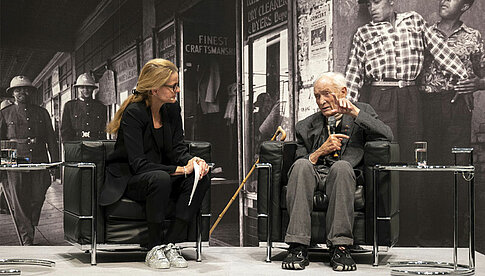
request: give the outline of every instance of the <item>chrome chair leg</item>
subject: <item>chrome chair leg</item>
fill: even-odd
[[[267,234],[266,257],[265,262],[271,263],[271,253],[272,241],[271,237],[272,229],[272,210],[271,206],[272,202],[272,165],[269,163],[258,163],[260,164],[256,164],[256,168],[259,169],[267,169],[267,214],[259,214],[258,217],[266,217],[267,219],[267,223],[266,228]]]
[[[196,260],[197,262],[201,262],[202,260],[201,256],[202,246],[202,242],[201,223],[201,215],[200,212],[197,216],[196,223],[196,231],[197,235],[196,248]]]

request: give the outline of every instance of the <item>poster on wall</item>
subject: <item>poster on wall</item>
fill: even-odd
[[[313,59],[328,60],[327,26],[329,25],[327,21],[329,18],[328,11],[328,5],[321,5],[318,9],[314,9],[310,15],[309,28],[310,40],[308,44],[309,46],[309,60],[312,61]]]
[[[331,13],[332,9],[332,1],[325,1],[309,0],[302,4],[297,6],[298,20],[298,26],[297,31],[298,41],[297,45],[298,51],[298,75],[299,73],[298,107],[296,117],[298,121],[318,111],[313,94],[313,83],[320,74],[333,70],[332,51],[331,47],[332,39],[332,17]]]
[[[113,61],[113,66],[116,77],[116,89],[118,93],[117,98],[117,103],[121,104],[120,94],[127,93],[133,89],[136,85],[138,75],[137,66],[137,58],[136,47],[132,47],[132,48]]]
[[[115,79],[115,75],[114,71],[110,70],[106,70],[103,74],[101,78],[99,80],[99,88],[97,93],[96,94],[95,98],[100,101],[105,105],[110,105],[116,103],[116,92]]]

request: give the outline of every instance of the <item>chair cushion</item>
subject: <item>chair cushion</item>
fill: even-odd
[[[145,206],[144,206],[143,202],[137,202],[123,196],[120,200],[110,205],[105,208],[105,215],[108,220],[118,220],[122,219],[127,220],[146,220]],[[166,219],[172,219],[175,211],[175,203],[171,198],[167,207],[167,214]]]
[[[117,219],[138,220],[146,220],[145,209],[143,205],[137,202],[127,198],[123,197],[122,199],[110,205],[105,208],[105,214],[107,218],[112,219]]]

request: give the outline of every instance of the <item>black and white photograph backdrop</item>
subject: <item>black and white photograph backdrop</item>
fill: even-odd
[[[394,132],[395,142],[399,143],[401,162],[414,163],[414,142],[427,141],[427,165],[451,165],[455,162],[451,147],[473,148],[474,175],[459,175],[459,245],[466,245],[469,230],[468,191],[466,177],[475,177],[476,251],[485,253],[485,68],[485,51],[483,42],[485,5],[483,1],[389,0],[396,13],[396,25],[411,18],[421,27],[404,29],[396,27],[399,44],[389,48],[379,26],[369,22],[379,19],[362,0],[92,0],[79,1],[69,0],[1,0],[0,79],[0,134],[2,142],[2,166],[7,167],[15,163],[48,163],[66,161],[67,142],[116,140],[116,136],[107,134],[106,126],[135,88],[143,65],[152,58],[163,58],[171,61],[178,67],[180,92],[178,96],[186,140],[211,142],[211,162],[210,225],[213,224],[259,157],[261,145],[272,138],[279,125],[287,132],[286,141],[295,141],[295,123],[319,111],[313,93],[313,84],[322,73],[334,71],[346,75],[349,98],[370,103]],[[82,200],[90,197],[91,189],[74,190],[66,168],[58,165],[42,171],[22,171],[0,170],[0,246],[21,245],[68,245],[70,219],[64,207],[73,205],[65,194],[83,193]],[[453,243],[453,177],[449,174],[401,173],[399,177],[399,214],[397,247],[451,247]],[[263,225],[258,217],[258,171],[247,178],[242,190],[208,240],[210,246],[257,246],[263,241],[258,230]],[[399,76],[404,76],[404,82],[396,82],[396,86],[417,90],[414,96],[401,96],[399,101],[391,97],[391,92],[372,83],[399,81]],[[453,2],[467,2],[461,18],[452,25],[441,9]],[[471,156],[462,154],[456,161],[467,166]],[[98,171],[97,179],[103,179],[105,171]],[[388,61],[394,58],[404,67]],[[390,63],[379,68],[379,62]]]

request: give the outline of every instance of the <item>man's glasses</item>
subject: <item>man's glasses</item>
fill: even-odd
[[[163,86],[171,88],[173,92],[174,91],[175,92],[177,88],[181,87],[179,85],[179,83],[176,83],[172,85],[163,85]]]

